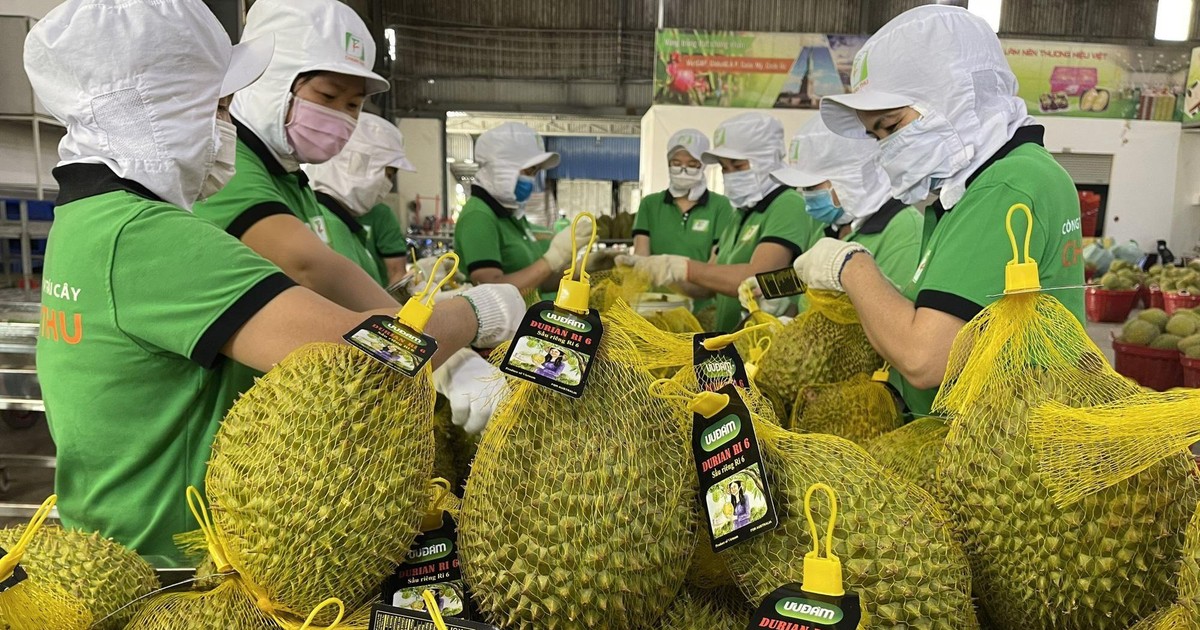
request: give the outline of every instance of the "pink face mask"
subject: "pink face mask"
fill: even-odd
[[[347,143],[356,127],[357,120],[349,115],[297,97],[293,99],[290,120],[285,126],[287,139],[294,150],[299,163],[318,164],[326,162],[338,154]]]

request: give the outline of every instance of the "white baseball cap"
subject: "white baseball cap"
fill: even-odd
[[[275,38],[273,34],[266,34],[250,39],[245,39],[233,47],[228,69],[222,83],[220,93],[222,97],[229,96],[253,83],[261,76],[269,64],[273,55]]]
[[[748,112],[734,117],[722,122],[714,132],[713,147],[703,153],[702,158],[704,162],[711,164],[719,162],[719,158],[738,160],[749,160],[760,159],[768,163],[778,163],[782,158],[782,149],[784,145],[784,130],[782,124],[772,116],[757,112]],[[767,160],[767,152],[773,156]]]
[[[692,157],[698,160],[702,160],[703,153],[710,149],[710,143],[706,135],[702,132],[696,129],[689,128],[680,130],[674,133],[668,140],[668,158],[678,150],[683,149]]]

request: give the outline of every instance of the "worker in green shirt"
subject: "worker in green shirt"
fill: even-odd
[[[230,379],[233,361],[264,371],[307,342],[335,342],[371,314],[394,314],[394,309],[360,312],[340,306],[303,287],[213,223],[189,212],[197,198],[218,192],[235,170],[235,134],[224,98],[257,78],[272,56],[272,39],[248,38],[236,48],[202,0],[66,0],[31,28],[25,42],[24,65],[38,100],[66,127],[54,176],[59,185],[55,224],[46,249],[37,363],[50,428],[57,450],[56,489],[62,524],[115,539],[163,567],[184,563],[172,536],[197,528],[184,496],[187,486],[201,488],[217,427],[239,392]],[[439,340],[438,364],[476,338],[491,343],[512,334],[519,317],[500,318],[490,302],[521,301],[517,291],[487,287],[484,294],[439,303],[426,331]],[[326,12],[317,16],[315,30],[341,26]]]
[[[455,225],[454,247],[473,284],[511,283],[523,292],[534,290],[547,292],[556,290],[561,274],[571,265],[573,249],[585,246],[591,237],[591,227],[577,230],[573,242],[571,229],[553,235],[548,242],[540,239],[525,215],[524,205],[534,190],[535,178],[541,170],[554,167],[560,162],[558,154],[545,151],[540,139],[532,129],[520,123],[506,123],[482,133],[475,144],[474,160],[480,165],[475,184],[471,188],[471,197],[463,207]]]
[[[310,178],[318,202],[340,219],[359,239],[371,255],[372,268],[367,271],[378,273],[385,287],[399,280],[407,273],[407,241],[395,215],[382,199],[394,188],[396,175],[401,170],[412,172],[416,170],[406,158],[403,136],[397,127],[380,117],[365,112],[360,114],[356,128],[346,145],[335,157],[323,163],[307,165],[304,170]]]
[[[1009,207],[1020,202],[1032,209],[1031,257],[1038,261],[1041,284],[1083,321],[1083,292],[1073,288],[1083,284],[1082,245],[1077,194],[1071,179],[1043,146],[1043,130],[1028,114],[998,39],[984,20],[960,8],[928,5],[903,13],[870,38],[856,57],[852,73],[854,93],[825,97],[820,107],[823,120],[834,133],[853,138],[873,138],[879,141],[881,166],[888,173],[893,196],[906,203],[919,203],[935,192],[938,199],[927,210],[921,257],[912,279],[897,290],[862,245],[825,238],[794,262],[798,273],[810,286],[847,292],[874,347],[902,376],[902,394],[911,412],[925,414],[945,376],[951,347],[960,328],[1005,290],[1005,265],[1013,256],[1003,219]],[[1027,229],[1025,218],[1014,214],[1013,230],[1020,235]]]
[[[716,327],[719,332],[731,332],[743,317],[737,288],[748,276],[784,267],[823,235],[823,227],[805,211],[804,201],[800,194],[772,179],[770,174],[783,166],[785,144],[783,126],[768,114],[754,112],[740,115],[725,121],[715,130],[713,147],[701,155],[705,163],[721,165],[726,193],[736,212],[719,238],[715,255],[705,263],[680,255],[620,256],[616,264],[634,267],[647,273],[656,286],[692,286],[716,295]]]
[[[564,210],[560,210],[557,219],[553,225],[553,232],[558,233],[570,227],[571,222]]]

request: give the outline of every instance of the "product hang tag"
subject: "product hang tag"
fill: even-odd
[[[377,604],[373,607],[368,630],[435,630],[436,626],[428,613],[411,611],[381,604]],[[442,618],[447,630],[500,630],[495,626],[480,622],[449,618]]]
[[[807,286],[798,276],[793,267],[789,266],[784,268],[755,275],[764,298],[773,299],[801,294],[807,291]]]
[[[405,560],[383,584],[382,602],[394,607],[417,612],[425,611],[424,590],[431,590],[438,601],[443,616],[474,619],[473,608],[468,590],[462,576],[457,543],[457,524],[449,512],[442,512],[442,524],[435,529],[423,532],[416,537]]]
[[[27,579],[27,572],[18,564],[13,567],[12,574],[0,581],[0,593],[4,593]],[[0,558],[6,557],[7,552],[2,548],[0,548]]]
[[[750,413],[735,387],[726,384],[717,393],[728,396],[729,402],[724,408],[709,418],[698,412],[693,413],[692,448],[699,481],[701,508],[710,531],[713,551],[718,552],[778,527],[778,520]]]
[[[409,377],[415,376],[433,356],[438,346],[435,339],[422,333],[417,332],[394,318],[382,315],[371,317],[342,337],[348,342],[376,360]]]
[[[774,591],[764,600],[751,618],[746,630],[758,630],[765,628],[787,630],[856,630],[861,620],[861,605],[859,595],[853,591],[846,591],[844,595],[834,596],[805,592],[796,584],[790,584]]]
[[[500,366],[503,373],[523,379],[574,398],[580,398],[585,388],[592,361],[599,347],[603,332],[603,326],[597,309],[590,309],[585,316],[558,307],[551,301],[542,301],[528,310]]]
[[[693,364],[700,391],[716,391],[728,384],[732,384],[742,389],[750,389],[749,378],[740,354],[732,343],[711,351],[703,345],[705,340],[722,335],[718,333],[698,333],[693,336]]]

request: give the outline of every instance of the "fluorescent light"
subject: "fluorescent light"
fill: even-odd
[[[1001,12],[1002,0],[968,0],[968,11],[984,19],[989,25],[993,31],[998,33],[1000,28]]]
[[[467,117],[470,115],[466,112],[462,111],[451,110],[446,112],[446,116],[449,118],[458,118]]]
[[[1169,41],[1185,41],[1189,39],[1193,7],[1193,0],[1159,0],[1157,11],[1155,34],[1155,39]]]
[[[396,35],[395,29],[391,28],[386,28],[384,33],[388,46],[388,56],[391,61],[395,61],[397,52]]]

